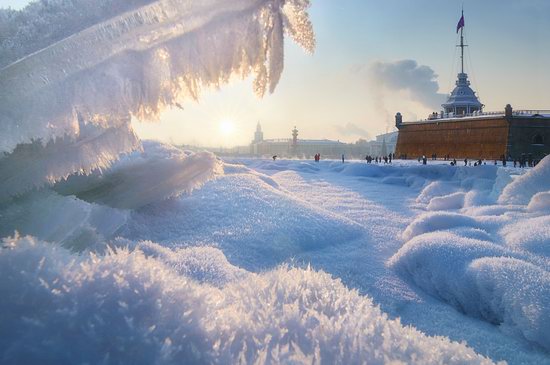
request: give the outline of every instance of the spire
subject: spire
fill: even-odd
[[[460,31],[460,44],[456,46],[461,48],[461,68],[456,81],[456,86],[448,98],[447,102],[441,105],[446,113],[451,113],[456,116],[463,115],[467,115],[476,112],[482,111],[483,105],[479,100],[470,86],[470,83],[468,79],[468,75],[464,72],[464,47],[468,47],[464,42],[463,30],[465,25],[463,9],[456,29],[457,33]]]
[[[254,138],[253,143],[258,143],[263,141],[263,134],[260,123],[258,120],[256,131],[254,135]]]

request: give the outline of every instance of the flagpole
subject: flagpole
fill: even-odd
[[[463,36],[463,32],[464,26],[462,26],[460,30],[461,30],[461,73],[464,73],[464,49]],[[462,14],[461,15],[463,20],[464,13],[463,15],[463,8],[462,10]]]
[[[464,52],[463,35],[463,26],[461,29],[461,45],[460,43],[461,51],[461,73],[464,73]]]

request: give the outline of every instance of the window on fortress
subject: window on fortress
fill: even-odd
[[[533,139],[533,144],[540,145],[544,144],[543,137],[540,135],[535,135]]]

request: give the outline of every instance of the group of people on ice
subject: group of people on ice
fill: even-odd
[[[520,159],[513,159],[511,155],[506,158],[503,154],[498,160],[494,159],[494,165],[498,165],[499,160],[503,168],[507,166],[507,161],[513,161],[513,167],[533,167],[540,161],[533,158],[531,154],[522,154]],[[385,156],[378,156],[374,157],[370,155],[365,156],[365,160],[370,165],[373,161],[378,164],[378,163],[391,164],[393,159],[395,161],[395,153],[391,153]],[[480,159],[473,159],[463,158],[464,166],[476,166],[487,165],[487,162]],[[455,158],[451,158],[449,154],[442,157],[444,161],[450,161],[450,166],[457,166],[458,162]],[[418,162],[427,165],[428,157],[424,155],[418,157]],[[321,153],[315,153],[314,158],[315,162],[319,162],[321,157]],[[437,155],[432,153],[431,160],[437,160]],[[341,156],[342,163],[344,163],[346,157],[343,153]],[[406,154],[400,157],[406,159]],[[278,156],[273,156],[274,161]]]
[[[382,163],[382,160],[385,164],[389,163],[391,164],[392,163],[392,159],[395,159],[395,154],[393,153],[388,154],[390,155],[382,156],[377,156],[373,158],[372,156],[368,155],[365,158],[365,159],[369,164],[375,161],[375,163]]]
[[[513,161],[513,166],[522,168],[527,167],[534,167],[539,161],[533,159],[531,155],[522,154],[520,159],[515,159],[510,155],[506,159],[505,155],[501,155],[499,159],[494,159],[494,164],[496,167],[499,163],[504,167],[506,167],[508,161]],[[487,165],[487,162],[480,159],[473,159],[463,158],[464,166],[476,166]],[[427,164],[427,157],[424,155],[418,158],[418,162],[419,162],[425,165]],[[456,166],[457,164],[457,160],[453,158],[449,165]],[[445,162],[451,159],[447,154],[444,158]],[[436,155],[432,155],[432,160],[437,159]]]

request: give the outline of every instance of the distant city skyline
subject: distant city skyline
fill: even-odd
[[[208,146],[223,146],[246,145],[252,140],[257,122],[261,123],[266,138],[288,138],[294,125],[298,127],[301,137],[315,139],[327,138],[352,143],[360,138],[370,139],[378,134],[393,130],[393,116],[400,111],[406,120],[426,118],[429,113],[441,110],[439,104],[453,88],[459,65],[456,29],[462,3],[464,4],[466,41],[469,45],[466,57],[466,72],[487,111],[502,110],[508,102],[516,109],[550,109],[550,72],[546,69],[550,63],[550,49],[547,45],[550,38],[550,2],[542,0],[521,1],[507,0],[474,1],[396,0],[381,2],[358,0],[313,0],[310,12],[317,38],[317,51],[312,55],[306,54],[287,38],[285,66],[281,81],[273,94],[260,99],[254,96],[250,79],[235,82],[217,91],[205,91],[199,103],[188,101],[181,108],[164,112],[160,123],[133,123],[141,138],[154,138],[171,142]],[[20,8],[27,2],[22,0],[0,0],[0,6]]]

